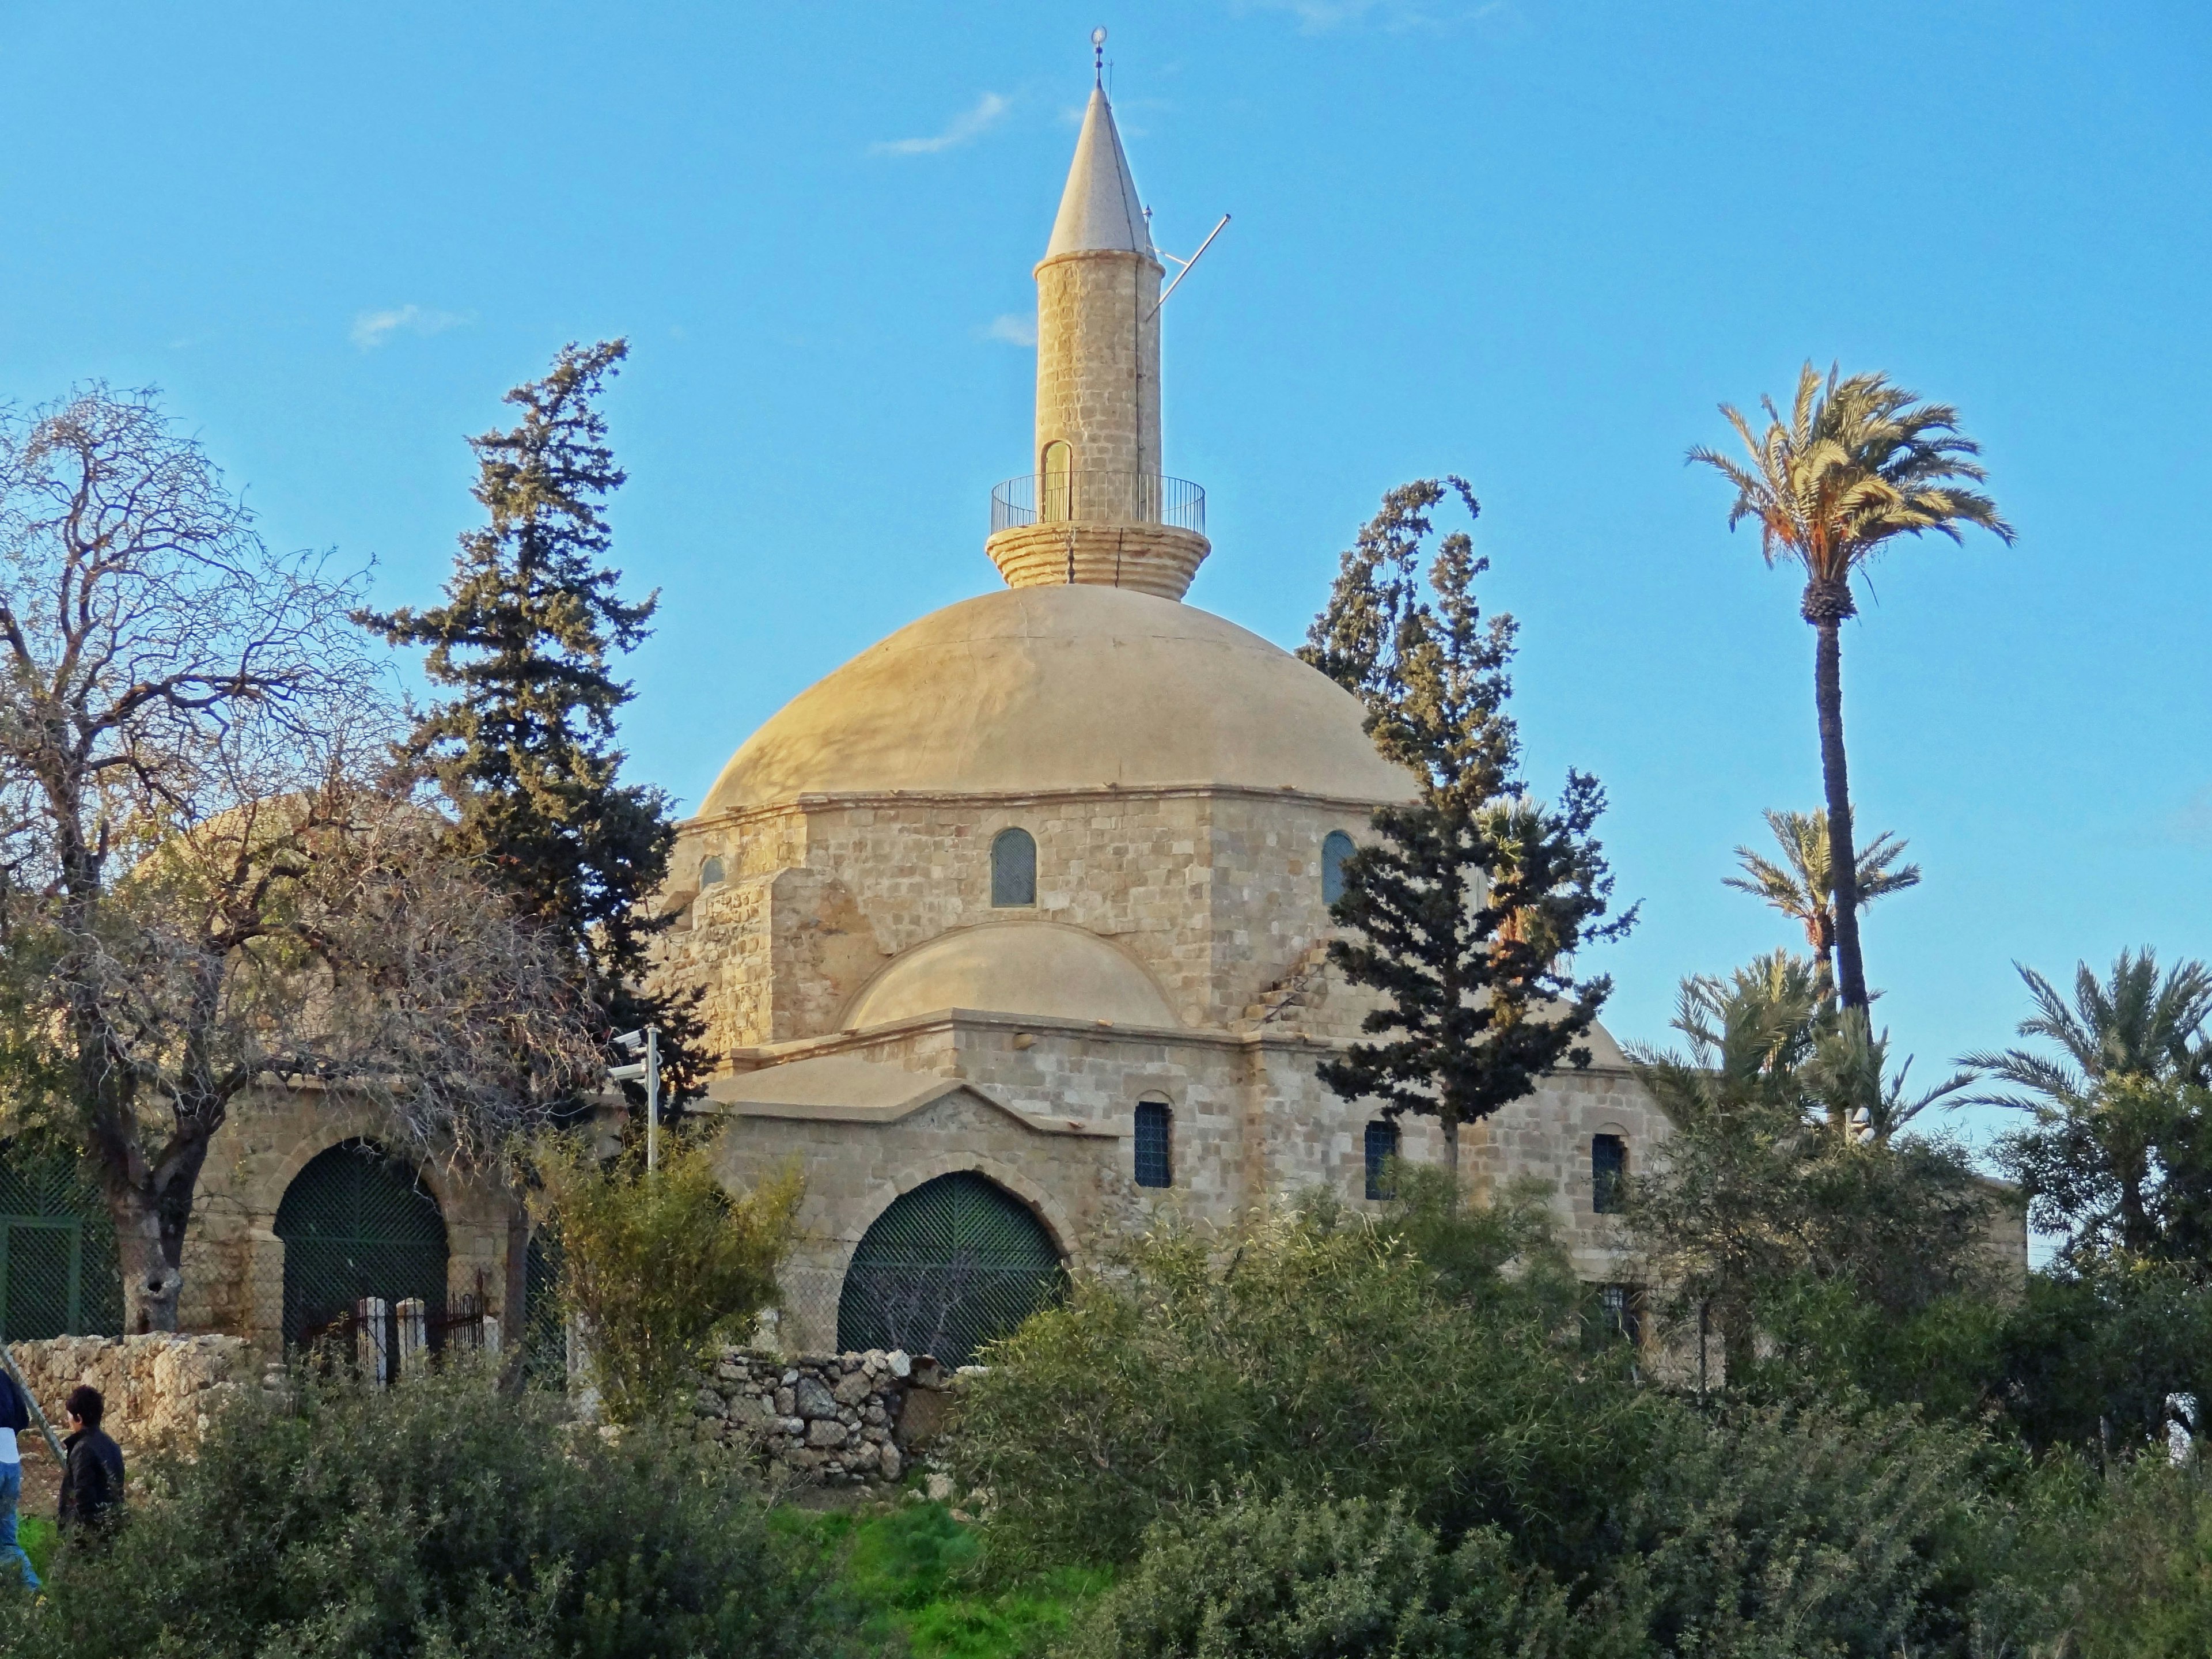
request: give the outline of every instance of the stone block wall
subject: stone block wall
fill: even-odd
[[[894,1484],[943,1427],[956,1375],[931,1359],[897,1351],[784,1357],[726,1348],[696,1391],[693,1413],[708,1439],[747,1449],[765,1461],[771,1471],[817,1485]]]
[[[129,1451],[190,1441],[207,1427],[209,1414],[231,1391],[260,1382],[260,1368],[246,1340],[231,1336],[156,1334],[121,1338],[70,1337],[9,1344],[10,1354],[58,1435],[67,1433],[64,1402],[73,1388],[87,1383],[100,1390],[106,1405],[103,1427]],[[27,1444],[38,1439],[35,1429],[23,1439]]]
[[[1042,471],[1044,446],[1056,440],[1069,443],[1073,471],[1159,474],[1161,469],[1158,295],[1164,267],[1146,257],[1128,252],[1080,251],[1046,259],[1035,270],[1038,288],[1036,447],[1030,471]]]

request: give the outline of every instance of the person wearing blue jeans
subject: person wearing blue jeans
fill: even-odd
[[[27,1407],[9,1376],[0,1370],[0,1575],[11,1559],[27,1589],[38,1589],[40,1583],[17,1539],[17,1520],[21,1486],[21,1471],[17,1441],[18,1431],[27,1431],[29,1422]]]

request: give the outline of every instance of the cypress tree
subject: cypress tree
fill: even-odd
[[[361,617],[392,643],[425,647],[428,678],[456,694],[423,714],[410,739],[414,754],[432,769],[453,807],[457,850],[480,861],[526,916],[552,936],[574,967],[577,992],[609,1035],[644,1024],[658,1024],[675,1094],[696,1085],[700,1027],[690,998],[646,988],[648,940],[665,923],[641,908],[663,881],[675,834],[668,797],[653,786],[623,781],[615,718],[634,692],[610,672],[611,659],[645,640],[659,595],[632,604],[621,598],[605,502],[627,477],[615,460],[598,398],[628,351],[623,340],[563,347],[546,378],[514,387],[504,400],[522,412],[518,425],[469,440],[480,467],[474,494],[489,521],[463,534],[443,605]],[[511,1207],[505,1325],[511,1350],[520,1355],[528,1222],[518,1191]]]
[[[1488,568],[1464,531],[1443,537],[1423,580],[1422,557],[1433,507],[1454,493],[1474,517],[1480,507],[1464,479],[1419,480],[1393,490],[1344,559],[1330,599],[1300,654],[1367,704],[1366,728],[1382,752],[1419,780],[1415,799],[1372,814],[1378,839],[1346,860],[1343,893],[1331,914],[1350,936],[1331,942],[1330,960],[1352,981],[1383,994],[1362,1029],[1387,1041],[1354,1043],[1318,1068],[1322,1081],[1341,1097],[1380,1099],[1389,1117],[1409,1112],[1438,1120],[1450,1169],[1457,1172],[1460,1129],[1533,1091],[1539,1076],[1563,1062],[1579,1069],[1590,1062],[1583,1040],[1611,990],[1610,976],[1574,977],[1571,960],[1579,945],[1620,938],[1634,922],[1635,910],[1605,922],[1613,879],[1591,830],[1605,804],[1596,779],[1571,770],[1556,805],[1534,800],[1516,775],[1521,754],[1517,730],[1506,708],[1516,626],[1508,615],[1483,619],[1473,584]]]

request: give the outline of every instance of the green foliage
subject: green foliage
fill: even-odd
[[[1218,1487],[1375,1498],[1407,1492],[1419,1517],[1455,1531],[1510,1513],[1541,1559],[1571,1561],[1588,1547],[1607,1490],[1637,1467],[1655,1398],[1620,1386],[1626,1345],[1585,1350],[1559,1338],[1575,1322],[1556,1298],[1571,1279],[1553,1260],[1509,1274],[1483,1259],[1514,1231],[1539,1235],[1530,1212],[1502,1222],[1475,1211],[1442,1275],[1389,1225],[1340,1213],[1324,1199],[1215,1237],[1167,1225],[1137,1244],[1115,1272],[1079,1277],[1066,1305],[1036,1316],[987,1353],[989,1369],[966,1387],[951,1454],[961,1479],[995,1494],[998,1544],[1009,1561],[1127,1561],[1150,1524],[1188,1515]],[[1419,1220],[1432,1247],[1454,1223],[1432,1209]]]
[[[780,1519],[785,1527],[815,1539],[838,1560],[837,1595],[865,1643],[912,1653],[914,1659],[1006,1659],[1032,1653],[1067,1629],[1075,1609],[1107,1587],[1111,1577],[1101,1570],[1062,1566],[1004,1587],[978,1583],[982,1540],[974,1525],[954,1519],[942,1504],[911,1504],[887,1514],[865,1516],[787,1511]]]
[[[1561,1591],[1541,1572],[1516,1566],[1501,1532],[1479,1528],[1449,1552],[1395,1498],[1381,1502],[1284,1496],[1232,1504],[1156,1533],[1137,1566],[1083,1617],[1075,1636],[1058,1650],[1068,1659],[1451,1659],[1474,1655],[1630,1655],[1639,1651],[1632,1643],[1605,1638],[1603,1609],[1571,1615]]]
[[[1373,813],[1378,841],[1358,850],[1344,864],[1345,891],[1332,913],[1352,937],[1331,942],[1330,961],[1353,982],[1383,994],[1361,1029],[1391,1042],[1353,1044],[1317,1069],[1338,1095],[1437,1118],[1455,1168],[1459,1128],[1532,1091],[1537,1077],[1562,1062],[1586,1067],[1589,1051],[1580,1044],[1612,988],[1609,978],[1574,979],[1570,968],[1577,949],[1622,936],[1635,912],[1604,924],[1613,880],[1591,831],[1605,802],[1595,780],[1571,771],[1556,808],[1530,799],[1516,777],[1518,732],[1504,708],[1516,626],[1508,616],[1483,622],[1473,583],[1487,568],[1464,531],[1444,536],[1423,580],[1423,541],[1433,530],[1428,512],[1453,491],[1474,516],[1479,508],[1464,479],[1419,480],[1393,490],[1343,559],[1339,579],[1300,655],[1362,698],[1376,748],[1420,780],[1417,800]]]
[[[1984,1241],[1992,1196],[1958,1148],[1893,1136],[1893,1130],[1965,1083],[1958,1079],[1913,1100],[1887,1064],[1887,1039],[1870,1035],[1862,1014],[1833,1008],[1811,963],[1778,951],[1723,980],[1685,981],[1675,1028],[1690,1040],[1686,1054],[1635,1048],[1636,1070],[1674,1127],[1656,1169],[1630,1182],[1627,1228],[1675,1318],[1706,1312],[1721,1328],[1730,1379],[1740,1384],[1757,1372],[1756,1337],[1790,1305],[1805,1315],[1856,1304],[1871,1318],[1902,1322],[1943,1297],[1980,1291],[1994,1266]],[[1775,1375],[1854,1376],[1848,1360],[1808,1352],[1814,1340],[1837,1328],[1834,1320],[1799,1316],[1789,1328],[1796,1345]],[[1817,1288],[1843,1286],[1841,1302]]]
[[[505,400],[523,412],[520,425],[470,440],[480,466],[474,492],[489,522],[463,535],[444,605],[359,618],[392,643],[427,647],[426,676],[459,695],[428,712],[411,739],[415,751],[432,759],[457,813],[459,847],[484,863],[532,917],[560,938],[609,1030],[658,1023],[671,1074],[684,1085],[701,1063],[690,1049],[698,1030],[689,1000],[644,988],[647,940],[663,926],[642,904],[661,885],[674,836],[669,799],[655,787],[621,783],[614,717],[634,694],[609,672],[610,658],[643,641],[658,595],[634,605],[621,599],[604,503],[627,476],[616,464],[597,399],[628,352],[621,340],[563,348],[547,378],[515,387]]]
[[[0,1650],[88,1659],[219,1654],[255,1659],[366,1659],[425,1654],[452,1659],[716,1655],[799,1656],[827,1652],[826,1617],[804,1556],[769,1528],[767,1507],[747,1474],[707,1447],[632,1432],[616,1444],[553,1422],[541,1401],[502,1397],[474,1370],[459,1368],[382,1393],[361,1392],[296,1376],[286,1398],[247,1395],[219,1414],[192,1458],[135,1468],[130,1519],[104,1548],[61,1551],[42,1601],[0,1597]]]
[[[1834,888],[1827,816],[1824,808],[1809,812],[1768,810],[1763,815],[1784,856],[1780,864],[1742,845],[1735,849],[1742,876],[1725,878],[1723,884],[1759,898],[1801,925],[1827,986],[1833,988],[1835,942]],[[1907,844],[1885,831],[1858,852],[1855,895],[1860,908],[1873,899],[1917,885],[1922,875],[1918,865],[1897,866]]]
[[[2063,1260],[2088,1269],[2110,1255],[2185,1266],[2201,1274],[2212,1255],[2212,1049],[2203,1029],[2212,1012],[2212,969],[2191,959],[2160,975],[2154,951],[2123,951],[2103,981],[2084,963],[2078,965],[2070,1001],[2033,969],[2019,968],[2035,1007],[2018,1033],[2044,1045],[1968,1055],[1962,1063],[1984,1069],[2002,1087],[1976,1100],[2026,1113],[2033,1124],[2001,1142],[2000,1162],[2027,1193],[2033,1224],[2062,1237]]]
[[[2033,1447],[2126,1448],[2148,1441],[2164,1442],[2169,1395],[2185,1395],[2212,1403],[2212,1291],[2188,1270],[2160,1264],[2115,1262],[2094,1269],[2032,1275],[2025,1293],[2000,1330],[1992,1388],[2002,1397],[2008,1419]]]
[[[560,1243],[562,1302],[586,1322],[590,1368],[607,1414],[617,1423],[633,1423],[688,1405],[698,1371],[718,1343],[743,1339],[776,1294],[775,1272],[787,1252],[802,1185],[793,1170],[738,1198],[724,1189],[705,1144],[672,1133],[655,1170],[647,1173],[635,1149],[605,1164],[574,1140],[556,1139],[544,1146],[536,1164],[542,1185],[536,1200]]]

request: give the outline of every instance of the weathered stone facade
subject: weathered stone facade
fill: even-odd
[[[1163,267],[1146,254],[1114,250],[1085,250],[1049,257],[1035,269],[1038,291],[1037,472],[1044,472],[1043,451],[1055,440],[1068,443],[1074,471],[1157,476],[1161,470],[1158,298]]]

